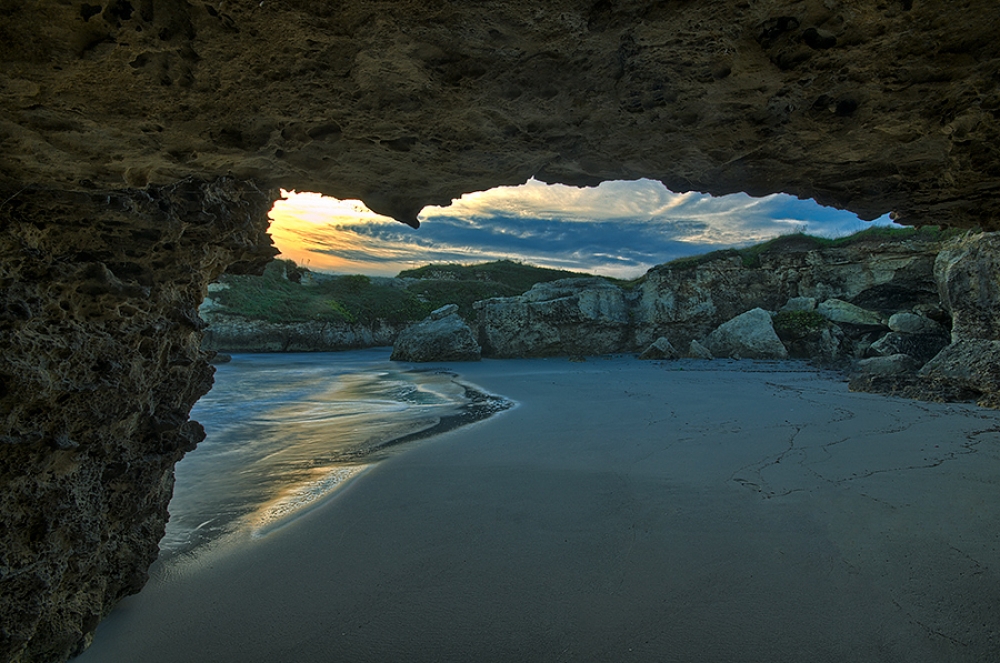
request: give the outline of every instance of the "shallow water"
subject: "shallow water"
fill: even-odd
[[[485,394],[448,372],[411,370],[389,361],[387,348],[336,353],[266,354],[234,355],[232,362],[218,366],[213,390],[197,403],[190,416],[206,428],[207,438],[176,467],[176,481],[166,534],[160,545],[163,557],[187,552],[237,530],[260,535],[323,498],[371,465],[401,448],[403,442],[484,417],[509,406],[503,399]]]

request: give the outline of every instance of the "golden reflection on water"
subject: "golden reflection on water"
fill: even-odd
[[[443,418],[457,416],[468,402],[467,388],[448,373],[408,371],[386,361],[388,350],[300,355],[238,355],[217,370],[215,388],[198,405],[191,415],[205,426],[207,439],[177,466],[174,498],[170,506],[171,518],[161,549],[167,552],[186,552],[236,530],[260,536],[307,509],[312,507],[396,449],[393,442],[436,427]]]

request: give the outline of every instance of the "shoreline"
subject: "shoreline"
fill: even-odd
[[[262,539],[153,580],[141,593],[128,599],[99,627],[93,646],[78,659],[84,663],[212,661],[408,661],[619,660],[651,661],[758,660],[959,662],[998,659],[1000,647],[985,627],[1000,615],[987,580],[1000,569],[1000,536],[993,525],[1000,516],[1000,414],[965,404],[938,404],[848,392],[846,383],[798,362],[665,364],[612,356],[575,363],[562,358],[431,365],[519,403],[504,415],[450,430],[381,462],[344,490]]]
[[[408,367],[388,361],[389,347],[323,355],[293,353],[282,355],[237,355],[234,362],[221,368],[215,390],[193,412],[209,433],[196,452],[178,465],[176,486],[166,535],[161,542],[161,562],[179,555],[190,557],[220,539],[239,541],[243,533],[261,537],[333,496],[356,476],[409,444],[483,419],[508,408],[513,404],[462,379],[453,371]]]

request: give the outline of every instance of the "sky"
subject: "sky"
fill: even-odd
[[[283,192],[284,199],[276,202],[271,213],[271,235],[282,256],[314,271],[388,276],[429,263],[474,263],[500,259],[520,260],[534,265],[635,279],[653,266],[678,258],[724,248],[747,246],[781,235],[801,232],[835,238],[875,225],[893,225],[887,215],[869,224],[853,214],[780,194],[755,199],[743,193],[717,197],[694,193],[675,194],[652,180],[610,181],[587,189],[530,180],[522,185],[466,194],[446,207],[426,207],[419,216],[421,226],[418,230],[372,212],[359,201],[343,201],[313,193]]]

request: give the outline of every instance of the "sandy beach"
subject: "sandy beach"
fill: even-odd
[[[1000,413],[962,404],[941,405],[848,392],[844,380],[796,362],[642,362],[629,358],[507,360],[440,365],[485,390],[514,400],[515,408],[423,441],[375,465],[323,503],[263,537],[219,546],[195,557],[157,565],[145,590],[127,600],[101,625],[80,663],[303,662],[607,661],[809,663],[1000,661]]]

